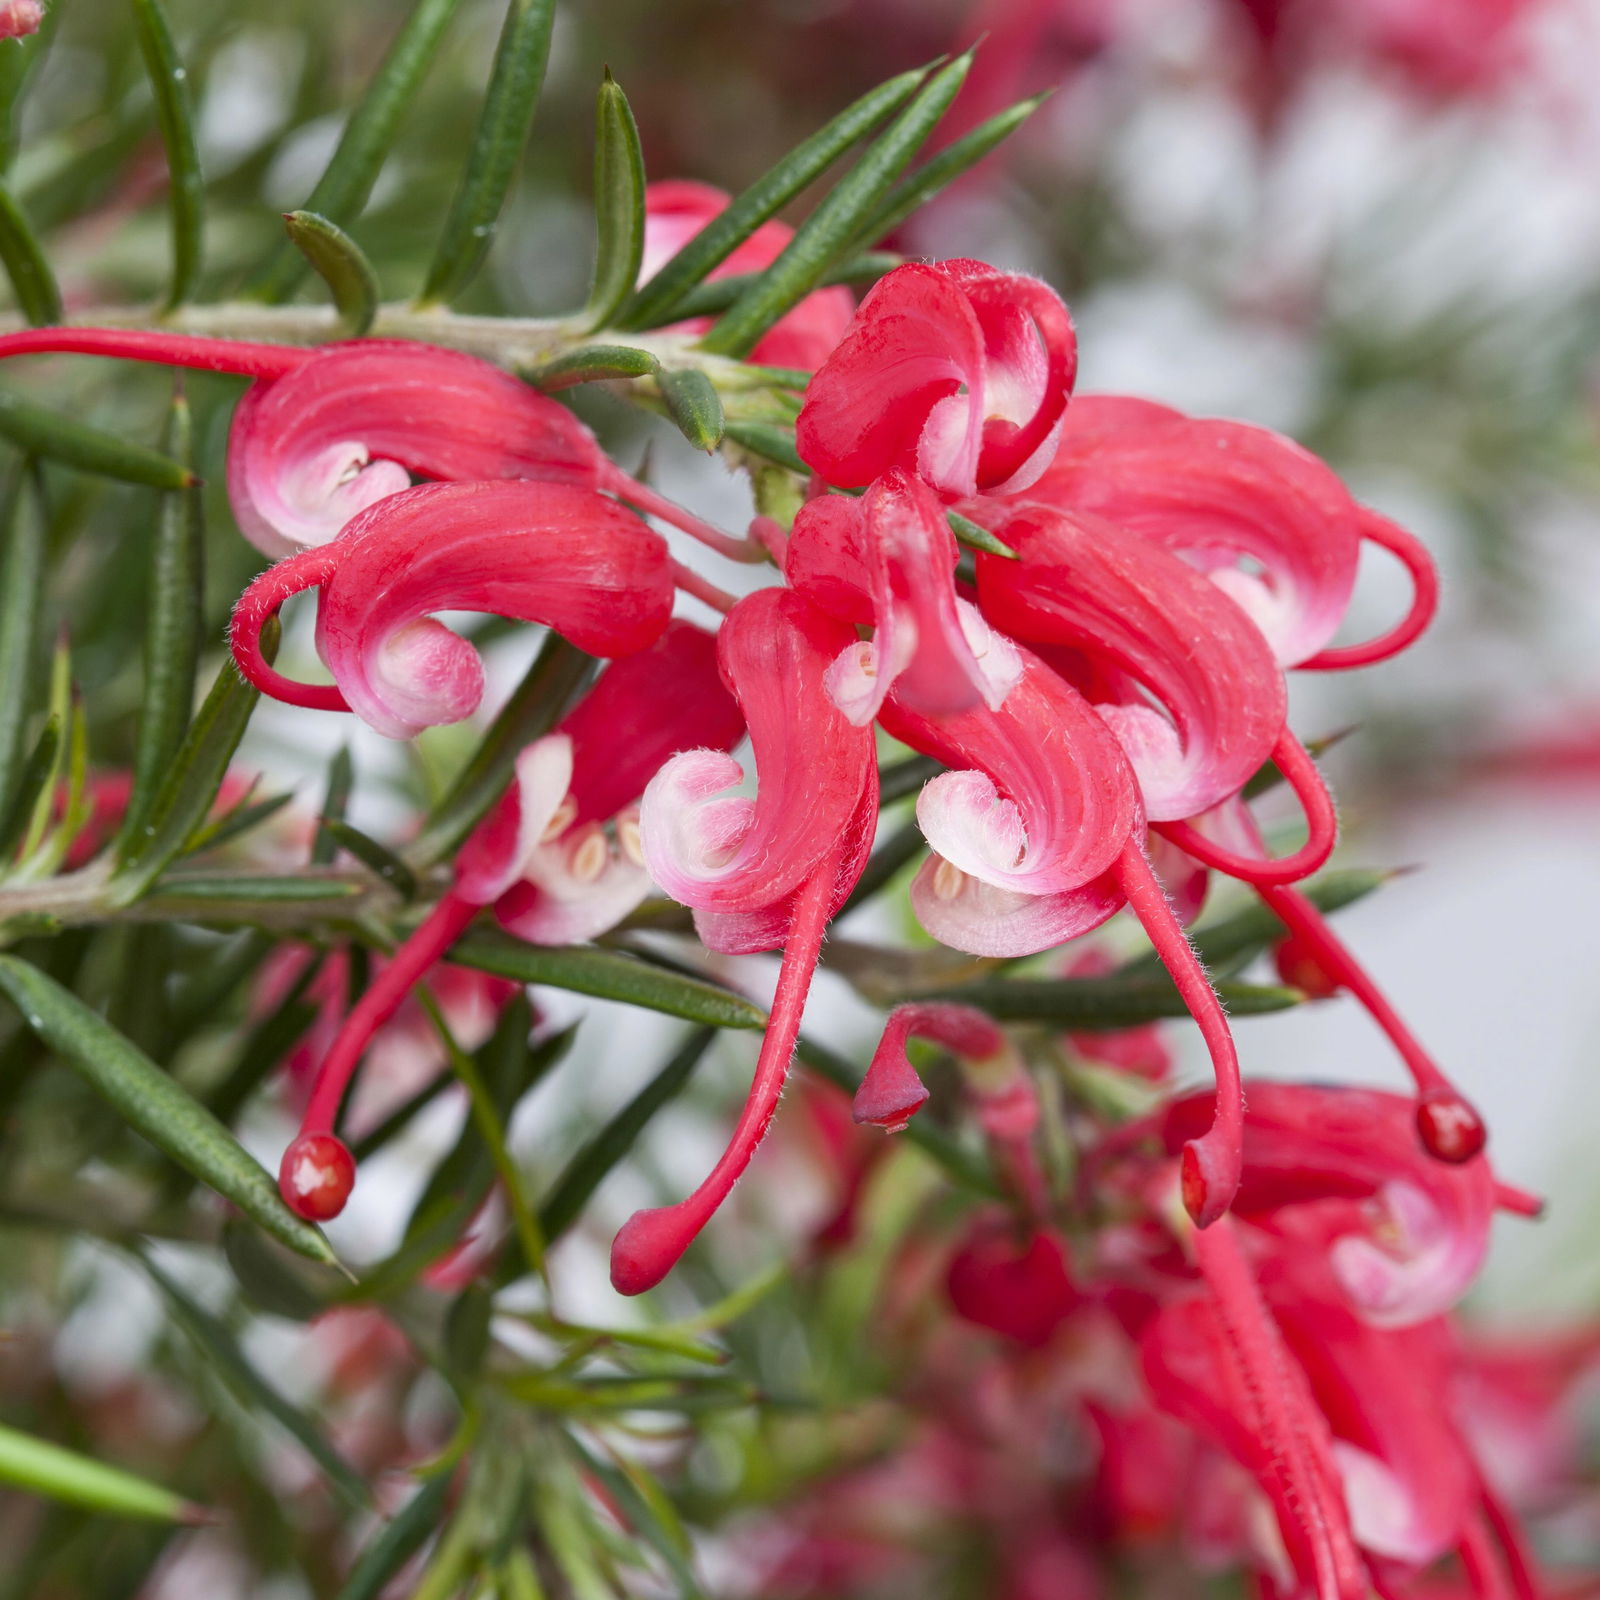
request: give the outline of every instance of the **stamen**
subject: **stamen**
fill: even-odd
[[[836,887],[845,842],[839,841],[797,891],[772,1010],[748,1098],[726,1148],[709,1175],[691,1195],[677,1204],[635,1212],[618,1232],[611,1250],[611,1280],[618,1292],[634,1296],[661,1282],[727,1197],[752,1158],[776,1112],[789,1067]]]
[[[626,859],[636,866],[645,866],[638,807],[631,807],[617,815],[613,822],[619,848]]]
[[[1307,750],[1286,728],[1274,744],[1272,758],[1299,799],[1308,824],[1308,841],[1290,856],[1276,860],[1245,857],[1216,844],[1187,821],[1153,823],[1152,828],[1204,865],[1256,886],[1289,884],[1306,877],[1325,864],[1337,841],[1337,818],[1332,798]]]
[[[671,564],[675,586],[724,615],[730,613],[737,601],[735,596],[715,585],[683,563],[673,560]]]
[[[728,559],[744,563],[765,562],[768,552],[754,540],[735,538],[713,527],[687,510],[630,477],[612,463],[606,461],[601,469],[599,486],[644,513],[655,516],[686,533]]]
[[[277,379],[301,364],[315,352],[307,348],[128,329],[59,326],[23,330],[0,336],[0,358],[37,353],[75,353],[96,355],[247,376],[267,380]]]
[[[552,842],[568,829],[576,818],[578,809],[576,799],[569,793],[562,799],[553,815],[541,833],[539,843],[544,844]]]
[[[287,704],[318,710],[348,711],[350,706],[336,685],[308,685],[278,673],[263,655],[260,644],[261,629],[289,597],[324,583],[333,573],[337,559],[331,547],[310,547],[271,566],[248,586],[235,608],[230,627],[230,645],[240,674],[264,693]]]
[[[1199,1227],[1205,1228],[1216,1222],[1230,1206],[1241,1180],[1244,1100],[1237,1053],[1222,1006],[1140,845],[1129,841],[1116,867],[1122,890],[1201,1031],[1211,1057],[1216,1083],[1216,1105],[1212,1125],[1203,1136],[1186,1144],[1182,1158],[1182,1186],[1185,1206]]]
[[[590,884],[597,880],[605,870],[610,856],[609,847],[604,833],[598,824],[591,824],[580,839],[574,844],[569,857],[569,870],[574,880],[581,884]]]
[[[1419,1092],[1417,1117],[1420,1137],[1425,1148],[1438,1159],[1460,1164],[1480,1154],[1488,1136],[1480,1115],[1441,1070],[1353,954],[1336,935],[1316,906],[1296,889],[1259,883],[1256,887],[1263,901],[1327,974],[1358,999],[1392,1043],[1411,1074]]]
[[[333,1131],[338,1112],[355,1069],[374,1035],[395,1013],[410,993],[474,919],[480,907],[449,891],[405,941],[348,1014],[318,1070],[297,1139],[288,1147],[280,1171],[280,1190],[289,1207],[311,1220],[323,1221],[341,1212],[354,1184],[354,1161]],[[348,1165],[348,1180],[340,1191],[338,1176]]]
[[[1332,671],[1358,668],[1386,660],[1409,646],[1429,626],[1437,609],[1439,594],[1438,575],[1428,550],[1414,536],[1385,517],[1364,507],[1360,511],[1362,537],[1392,552],[1407,568],[1413,584],[1412,604],[1403,620],[1388,632],[1372,640],[1354,645],[1328,648],[1299,663],[1302,669]]]

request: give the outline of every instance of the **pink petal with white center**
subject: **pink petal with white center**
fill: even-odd
[[[1355,580],[1361,535],[1359,510],[1335,474],[1314,456],[1283,436],[1242,423],[1182,418],[1115,397],[1093,396],[1074,402],[1053,465],[1030,490],[1030,498],[1066,509],[1096,513],[1194,561],[1257,622],[1283,666],[1302,662],[1328,645],[1348,608]]]
[[[981,553],[977,561],[980,601],[986,619],[1014,638],[1070,647],[1088,657],[1109,692],[1123,678],[1134,680],[1110,703],[1096,706],[1118,737],[1139,779],[1146,814],[1154,820],[1181,819],[1210,808],[1240,789],[1267,758],[1284,726],[1287,704],[1282,672],[1251,621],[1186,563],[1108,521],[1036,505],[985,501],[970,508],[1018,553],[1019,560]],[[1157,704],[1133,697],[1142,688]]]
[[[427,616],[445,610],[480,611],[549,625],[591,655],[620,656],[643,650],[660,637],[670,620],[674,589],[666,544],[639,519],[603,495],[549,483],[508,481],[425,485],[391,496],[362,512],[334,544],[301,552],[263,573],[247,590],[235,612],[231,642],[242,673],[265,692],[294,703],[353,710],[382,734],[407,739],[426,726],[460,720],[474,711],[482,692],[482,666],[472,645]],[[279,674],[260,656],[259,630],[284,599],[312,585],[320,587],[316,645],[337,687],[299,685]]]
[[[525,864],[522,879],[500,899],[495,912],[503,927],[531,943],[551,946],[591,940],[615,927],[645,899],[651,888],[651,877],[639,858],[636,815],[624,814],[618,820],[614,843],[597,823],[578,824],[556,839],[537,846]]]
[[[646,790],[640,813],[643,856],[654,878],[670,896],[701,911],[716,913],[767,913],[787,899],[848,836],[868,791],[877,794],[871,731],[853,726],[828,697],[823,683],[829,667],[851,636],[847,625],[829,617],[790,589],[763,589],[741,601],[723,623],[718,640],[722,671],[744,714],[760,779],[754,799],[722,792],[744,779],[743,767],[722,752],[688,751],[667,762]]]
[[[537,740],[517,755],[512,782],[498,804],[476,827],[455,859],[455,892],[475,904],[485,905],[500,898],[522,875],[525,867],[554,823],[559,826],[573,771],[573,744],[571,738],[559,732]]]

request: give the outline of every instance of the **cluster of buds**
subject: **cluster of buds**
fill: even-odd
[[[1089,1164],[1115,1189],[1142,1138],[1178,1173],[1188,1249],[1143,1265],[1178,1288],[1142,1287],[1141,1349],[1163,1403],[1258,1475],[1279,1515],[1289,1567],[1320,1595],[1362,1593],[1337,1477],[1301,1380],[1289,1378],[1277,1284],[1358,1301],[1381,1325],[1436,1316],[1464,1284],[1498,1193],[1481,1156],[1484,1127],[1296,884],[1324,864],[1336,842],[1336,810],[1315,764],[1287,724],[1286,672],[1347,670],[1387,659],[1419,636],[1437,600],[1429,556],[1402,528],[1355,502],[1328,467],[1280,435],[1127,397],[1073,397],[1077,344],[1067,309],[1048,285],[971,260],[897,266],[852,311],[843,290],[818,291],[769,333],[768,358],[813,367],[795,429],[810,491],[787,529],[763,518],[746,538],[717,530],[622,472],[569,410],[483,359],[420,343],[375,338],[306,349],[108,329],[39,329],[0,338],[0,354],[74,350],[237,373],[254,380],[233,417],[227,485],[240,530],[274,561],[241,596],[231,633],[239,670],[266,694],[307,709],[351,713],[395,740],[472,716],[485,692],[483,663],[435,613],[476,611],[543,625],[610,664],[562,724],[519,754],[512,784],[456,857],[452,883],[339,1025],[318,1064],[280,1174],[284,1197],[305,1218],[336,1216],[356,1177],[335,1123],[353,1074],[375,1034],[481,913],[536,944],[589,940],[616,926],[655,884],[687,907],[708,950],[784,955],[750,1096],[721,1158],[691,1196],[629,1218],[612,1247],[612,1282],[630,1295],[659,1283],[729,1194],[775,1116],[826,929],[865,869],[880,809],[875,728],[942,766],[915,806],[929,850],[909,894],[924,930],[954,950],[1008,960],[1052,950],[1131,910],[1200,1028],[1215,1071],[1215,1093],[1180,1102]],[[1372,1125],[1324,1161],[1327,1128],[1291,1148],[1274,1130],[1281,1090],[1245,1097],[1228,1020],[1184,930],[1216,873],[1250,886],[1290,932],[1297,966],[1360,999],[1399,1048],[1417,1095],[1344,1100]],[[929,1035],[963,1059],[970,1103],[1030,1238],[1021,1270],[992,1235],[974,1241],[957,1274],[959,1302],[1030,1338],[1075,1301],[1034,1150],[1038,1110],[1021,1056],[990,1018],[954,1006],[897,1013],[856,1103],[858,1119],[900,1129],[927,1096],[903,1056],[909,1033]],[[1377,640],[1335,645],[1367,544],[1396,556],[1413,578],[1408,613]],[[262,654],[262,627],[288,598],[317,591],[316,645],[332,683],[289,679]],[[728,558],[775,562],[783,581],[733,601],[673,558],[648,513]],[[1269,853],[1244,796],[1270,762],[1300,803],[1307,839],[1287,855]],[[658,256],[723,203],[695,186],[662,185],[650,203]],[[1389,1238],[1430,1263],[1427,1294],[1372,1237],[1376,1204]],[[1404,1477],[1380,1438],[1362,1438],[1361,1483]],[[715,634],[673,616],[679,590],[724,612]],[[773,224],[727,270],[770,261],[787,237]],[[976,524],[979,554],[965,566],[953,529]],[[733,750],[748,737],[758,781],[751,795]],[[1407,1522],[1405,1554],[1443,1547]],[[1284,1218],[1312,1216],[1321,1258]],[[1458,1516],[1446,1531],[1463,1550],[1472,1530]]]

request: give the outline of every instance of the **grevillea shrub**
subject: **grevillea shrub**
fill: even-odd
[[[1441,603],[1433,556],[1337,460],[1268,427],[1077,384],[1105,364],[1051,273],[907,249],[929,203],[1007,189],[996,148],[1041,108],[1002,91],[1061,44],[1047,6],[991,3],[953,23],[995,36],[832,99],[803,138],[696,171],[692,95],[627,32],[599,82],[592,123],[585,11],[552,58],[555,0],[513,0],[481,86],[484,6],[210,11],[140,0],[104,23],[63,1],[0,6],[0,249],[16,307],[0,331],[0,438],[8,455],[0,571],[0,1540],[0,1596],[964,1597],[1027,1600],[1246,1593],[1283,1600],[1578,1595],[1593,1573],[1594,1515],[1568,1405],[1600,1360],[1587,1330],[1487,1336],[1460,1316],[1501,1215],[1527,1227],[1542,1204],[1331,916],[1392,876],[1342,840],[1314,683],[1359,671],[1380,708]],[[1369,1014],[1368,1051],[1346,1085],[1244,1074],[1237,1041],[1259,1015],[1342,998]],[[1502,75],[1510,6],[1443,49],[1436,5],[1326,26],[1453,98]],[[1248,106],[1293,63],[1292,8],[1249,6]],[[836,24],[894,68],[912,25],[865,3]],[[593,160],[592,233],[551,189],[572,154]],[[724,121],[760,81],[758,54],[726,67]],[[1118,38],[1110,12],[1079,20],[1084,61]],[[1396,580],[1381,620],[1357,579],[1381,566]],[[662,0],[651,26],[690,28],[697,8]]]

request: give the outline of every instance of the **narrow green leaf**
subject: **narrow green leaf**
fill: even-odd
[[[58,639],[51,666],[48,717],[61,731],[50,766],[36,792],[32,814],[22,840],[21,857],[32,866],[40,860],[37,854],[53,819],[60,798],[63,761],[75,747],[83,744],[81,708],[72,686],[70,648],[63,632]]]
[[[80,1000],[42,972],[13,956],[0,954],[0,988],[15,1005],[32,1031],[66,1064],[79,1073],[136,1131],[286,1244],[313,1259],[331,1263],[335,1260],[321,1233],[288,1210],[273,1179],[208,1110]]]
[[[607,69],[597,96],[594,195],[597,237],[594,276],[584,315],[592,327],[604,327],[635,287],[643,257],[645,205],[645,172],[637,127],[626,97]]]
[[[759,1030],[766,1026],[766,1013],[740,995],[705,980],[688,977],[620,952],[588,946],[542,947],[528,945],[495,931],[468,934],[451,949],[451,962],[527,983],[540,984],[650,1009],[716,1027]]]
[[[205,1519],[203,1511],[181,1497],[130,1473],[8,1427],[0,1426],[0,1484],[94,1512],[162,1521],[193,1522]]]
[[[161,877],[146,893],[168,905],[174,902],[237,902],[240,906],[257,905],[317,904],[357,899],[365,892],[363,885],[345,878],[285,875],[281,876],[238,874],[218,875],[182,872]]]
[[[793,428],[772,424],[734,420],[726,422],[725,436],[747,451],[785,467],[801,476],[810,477],[811,469],[797,453]]]
[[[342,226],[348,224],[364,207],[394,140],[401,122],[438,50],[439,42],[460,0],[418,0],[350,117],[329,164],[302,207]],[[299,283],[307,263],[294,248],[286,243],[249,287],[255,297],[271,302],[282,300]]]
[[[509,780],[518,753],[535,740],[552,730],[587,685],[598,663],[552,631],[524,678],[490,726],[478,748],[428,820],[408,854],[411,859],[428,866],[450,855],[500,796]]]
[[[251,1363],[226,1325],[192,1298],[147,1256],[141,1256],[141,1263],[169,1303],[174,1320],[218,1379],[248,1411],[266,1413],[281,1425],[321,1469],[336,1492],[353,1508],[364,1509],[370,1505],[370,1494],[362,1478],[322,1433],[315,1420],[281,1393]]]
[[[145,601],[144,688],[129,804],[119,834],[119,842],[137,837],[180,748],[193,711],[199,659],[202,644],[205,532],[202,496],[198,487],[170,491],[162,498],[155,524]],[[192,422],[188,403],[181,391],[174,397],[164,444],[186,468],[193,460]]]
[[[161,0],[133,0],[136,29],[154,94],[158,121],[168,163],[173,265],[171,283],[164,304],[168,310],[191,298],[202,267],[204,184],[195,132],[187,72],[177,51]]]
[[[970,51],[933,74],[911,102],[797,230],[787,247],[750,290],[720,319],[702,343],[703,348],[721,354],[743,357],[775,322],[819,284],[831,266],[849,252],[857,233],[883,200],[894,181],[942,117],[967,75],[972,59]]]
[[[18,850],[43,799],[49,800],[62,742],[62,721],[53,713],[47,720],[21,771],[20,780],[12,803],[0,821],[0,865],[5,865]]]
[[[223,1227],[223,1254],[247,1300],[260,1311],[292,1321],[308,1322],[328,1309],[330,1303],[297,1274],[258,1230],[243,1225],[231,1217]]]
[[[971,1005],[1002,1021],[1041,1021],[1080,1031],[1113,1031],[1160,1019],[1188,1016],[1188,1009],[1168,976],[1110,976],[1102,978],[1062,979],[1026,979],[986,978],[975,982],[906,996]],[[1265,1013],[1292,1008],[1305,997],[1293,988],[1221,981],[1213,986],[1228,1011],[1241,1015]]]
[[[704,1600],[705,1594],[690,1565],[694,1548],[675,1507],[659,1483],[644,1468],[620,1452],[607,1449],[608,1460],[602,1460],[571,1433],[564,1435],[566,1444],[576,1455],[583,1471],[600,1482],[634,1531],[655,1549],[671,1572],[680,1600]]]
[[[24,779],[26,729],[35,708],[33,698],[43,652],[45,561],[48,534],[37,470],[25,465],[12,475],[0,520],[6,542],[0,558],[0,683],[5,689],[0,695],[0,811],[8,814]]]
[[[378,1600],[393,1578],[437,1530],[450,1493],[452,1476],[447,1472],[428,1477],[395,1516],[368,1541],[335,1600]]]
[[[1265,905],[1253,899],[1229,915],[1199,925],[1191,931],[1191,939],[1201,960],[1214,966],[1251,956],[1283,937],[1285,928]],[[1377,869],[1344,869],[1327,872],[1294,886],[1322,911],[1332,913],[1374,892],[1394,876],[1392,871]],[[1121,974],[1134,975],[1160,970],[1159,959],[1151,951],[1122,967]]]
[[[321,814],[323,821],[344,819],[354,784],[353,760],[348,746],[342,746],[330,762]],[[329,865],[334,861],[339,847],[336,839],[319,826],[312,845],[310,860],[313,865]]]
[[[9,169],[15,156],[18,136],[17,111],[28,81],[35,73],[52,45],[64,8],[60,5],[46,5],[42,25],[36,33],[14,41],[0,55],[0,170]]]
[[[718,392],[708,376],[698,368],[666,369],[659,375],[658,384],[669,417],[692,446],[708,453],[714,451],[723,438],[726,426],[722,403]]]
[[[489,1348],[494,1305],[492,1293],[480,1282],[467,1286],[452,1302],[446,1313],[443,1345],[447,1364],[454,1378],[473,1380],[481,1369]]]
[[[759,227],[823,173],[847,149],[909,101],[927,75],[920,69],[900,74],[867,93],[778,162],[690,240],[621,308],[614,324],[631,329],[651,327],[675,318],[681,301]]]
[[[405,861],[386,846],[349,824],[338,819],[324,817],[319,825],[337,844],[371,870],[380,881],[392,888],[407,902],[415,899],[418,889],[417,878]]]
[[[1002,1191],[982,1154],[958,1142],[949,1132],[924,1118],[917,1118],[896,1137],[916,1146],[940,1166],[957,1184],[975,1193],[997,1199]],[[853,1097],[863,1078],[862,1071],[818,1041],[801,1034],[797,1047],[798,1058],[805,1067]]]
[[[967,518],[953,511],[946,511],[947,520],[958,542],[973,550],[997,555],[1010,560],[1017,560],[1017,554],[988,530]]]
[[[1027,120],[1051,96],[1052,89],[1022,101],[989,119],[943,149],[938,154],[894,185],[858,235],[857,244],[864,247],[884,238],[954,180],[973,167]]]
[[[360,338],[368,332],[377,314],[381,293],[376,271],[354,240],[331,220],[311,210],[298,210],[285,213],[283,219],[290,240],[325,283],[331,294],[342,329],[349,338]]]
[[[186,467],[166,455],[25,401],[6,391],[0,391],[0,435],[27,452],[55,460],[84,472],[154,488],[172,490],[187,488],[198,481]]]
[[[705,282],[680,299],[673,309],[674,320],[716,315],[726,310],[760,279],[761,273],[753,272],[729,275]],[[887,272],[904,263],[906,257],[892,252],[861,253],[832,268],[824,276],[818,287],[841,285],[870,285]]]
[[[714,1038],[716,1030],[706,1026],[693,1031],[661,1069],[573,1156],[539,1208],[539,1219],[546,1241],[552,1244],[568,1231],[601,1183],[628,1153],[654,1116],[683,1089]]]
[[[659,360],[650,351],[617,344],[589,344],[522,373],[526,381],[543,391],[553,391],[589,382],[654,376],[661,370]]]
[[[0,183],[0,260],[9,278],[18,305],[29,322],[35,326],[62,321],[63,306],[59,289],[46,256],[25,215],[7,187]]]
[[[267,821],[296,800],[295,792],[289,791],[258,801],[246,799],[205,823],[191,838],[190,852],[211,851],[249,832]]]
[[[487,253],[535,111],[548,60],[556,0],[509,0],[480,118],[469,156],[419,299],[425,305],[453,299],[472,281]]]
[[[112,884],[116,904],[129,905],[150,889],[165,869],[178,857],[210,812],[260,693],[243,681],[230,658],[225,659],[211,690],[190,727],[152,806],[141,832],[120,849]],[[262,648],[269,661],[276,652],[279,630],[275,618],[262,631]]]

